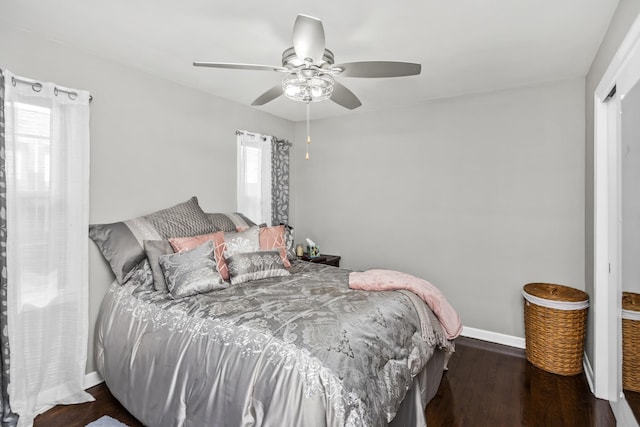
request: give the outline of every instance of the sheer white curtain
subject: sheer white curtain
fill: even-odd
[[[7,185],[7,269],[8,332],[10,345],[10,376],[9,393],[13,410],[20,415],[18,426],[30,426],[36,415],[57,404],[68,404],[94,400],[83,388],[87,354],[88,328],[88,238],[89,174],[89,94],[85,91],[65,89],[50,83],[24,83],[7,71],[5,75],[6,163]]]
[[[258,224],[265,223],[270,224],[272,215],[272,204],[271,187],[272,173],[271,169],[272,145],[272,137],[246,132],[237,132],[237,211],[244,214]]]

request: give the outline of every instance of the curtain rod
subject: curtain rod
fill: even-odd
[[[236,135],[239,135],[244,134],[256,137],[260,137],[263,141],[266,140],[266,137],[260,134],[250,132],[243,130],[236,130]]]
[[[38,82],[39,81],[23,78],[19,78],[12,75],[11,81],[12,79],[12,85],[16,87],[16,82],[22,82],[20,83],[30,84],[35,92],[39,92],[42,88],[42,83]],[[75,100],[78,96],[77,92],[64,89],[54,86],[54,92],[56,95],[60,92],[65,93],[69,96],[70,99]],[[93,97],[91,94],[89,97],[89,101],[93,101]]]
[[[266,140],[266,137],[260,134],[250,132],[243,130],[236,130],[235,134],[238,135],[245,134],[257,137],[260,137],[263,141]],[[278,137],[272,136],[274,139],[276,143],[285,145],[292,146],[292,143],[286,140],[277,138]]]

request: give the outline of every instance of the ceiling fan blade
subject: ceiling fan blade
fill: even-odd
[[[364,61],[362,62],[355,62],[339,64],[332,66],[332,70],[341,69],[340,75],[347,77],[374,78],[395,77],[418,75],[421,73],[421,64],[404,62],[382,61]]]
[[[273,87],[265,92],[256,99],[251,105],[254,106],[258,106],[263,105],[271,101],[280,96],[284,93],[281,84],[280,84]]]
[[[290,70],[284,67],[278,66],[265,65],[253,64],[229,63],[211,62],[193,62],[194,66],[206,67],[219,68],[231,69],[254,70],[262,71],[264,70],[269,71],[273,71],[286,72]]]
[[[340,105],[351,110],[357,108],[362,105],[361,101],[347,88],[343,85],[335,81],[331,98],[330,99]]]
[[[297,16],[293,30],[293,44],[296,55],[302,61],[309,59],[316,63],[322,60],[325,48],[325,36],[322,21],[313,17],[301,14]]]

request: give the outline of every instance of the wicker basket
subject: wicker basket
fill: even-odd
[[[566,376],[580,374],[583,369],[583,357],[587,310],[589,303],[589,297],[585,292],[572,288],[560,285],[543,283],[531,283],[523,286],[526,347],[526,359],[537,367],[552,373]]]
[[[640,298],[640,294],[628,292],[622,292],[622,317],[623,363],[623,389],[640,392]]]

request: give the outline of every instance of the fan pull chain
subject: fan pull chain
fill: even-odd
[[[306,102],[306,117],[307,135],[307,139],[306,144],[307,142],[305,160],[309,160],[309,147],[311,142],[310,129],[310,102]]]

